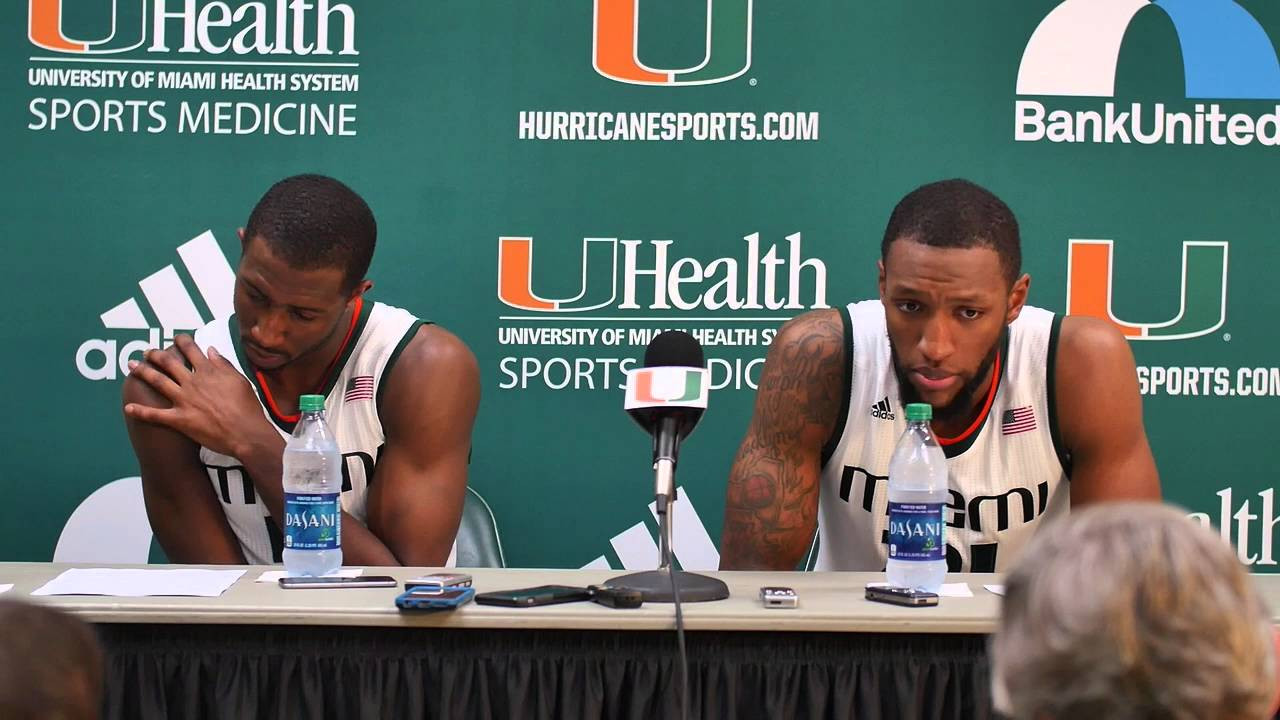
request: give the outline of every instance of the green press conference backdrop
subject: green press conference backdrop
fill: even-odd
[[[962,175],[994,189],[1019,214],[1034,305],[1109,318],[1129,334],[1138,363],[1146,421],[1167,497],[1224,533],[1256,571],[1276,569],[1275,431],[1280,384],[1275,331],[1280,122],[1280,5],[1262,0],[984,0],[978,3],[691,0],[425,3],[318,0],[28,0],[0,8],[0,116],[9,316],[3,327],[7,410],[0,558],[156,557],[142,515],[134,462],[118,411],[122,368],[129,357],[229,311],[238,229],[264,188],[285,175],[312,170],[338,176],[366,196],[381,225],[372,295],[450,327],[476,351],[484,385],[470,480],[495,512],[511,566],[648,568],[656,557],[648,440],[621,410],[623,374],[659,329],[690,329],[704,342],[714,384],[710,409],[682,453],[676,549],[685,567],[715,566],[727,469],[746,425],[766,348],[783,320],[804,311],[873,296],[879,237],[894,201],[921,182]]]

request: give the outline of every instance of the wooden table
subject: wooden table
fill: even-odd
[[[0,563],[0,583],[16,584],[7,596],[48,603],[96,624],[108,653],[107,717],[331,717],[354,718],[428,717],[637,718],[679,717],[679,667],[672,605],[647,603],[640,609],[618,610],[587,602],[521,609],[468,604],[453,612],[401,613],[392,603],[400,588],[287,590],[254,580],[269,567],[249,567],[239,581],[218,598],[70,596],[27,598],[30,592],[71,566],[45,563]],[[954,575],[947,582],[967,582],[974,597],[943,599],[937,608],[904,608],[865,601],[861,591],[867,582],[884,580],[881,573],[720,573],[732,593],[725,601],[683,605],[688,651],[691,717],[990,718],[985,642],[997,621],[1000,598],[982,587],[1001,580],[993,575]],[[584,585],[601,582],[618,573],[592,570],[470,570],[478,592],[551,584]],[[797,589],[801,603],[795,610],[763,609],[757,596],[761,585],[787,585]],[[390,574],[402,580],[432,570],[427,568],[366,568],[365,574]]]

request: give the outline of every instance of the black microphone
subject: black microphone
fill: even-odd
[[[704,413],[704,408],[659,404],[631,408],[627,411],[639,425],[653,436],[653,460],[655,464],[661,459],[669,459],[674,467],[677,462],[680,442],[692,432]],[[703,351],[697,340],[684,331],[673,330],[663,332],[653,338],[645,350],[644,368],[667,367],[688,367],[700,369],[704,367]]]
[[[711,601],[729,597],[728,587],[719,579],[678,570],[673,566],[672,535],[672,504],[676,501],[675,470],[680,443],[692,432],[706,410],[711,374],[705,369],[702,348],[695,338],[683,331],[666,331],[655,336],[646,349],[643,367],[630,371],[624,407],[634,420],[653,436],[653,467],[655,478],[655,508],[659,523],[659,568],[611,579],[606,583],[612,587],[625,587],[641,591],[644,601],[676,603],[678,632],[683,632],[679,602],[684,601]]]

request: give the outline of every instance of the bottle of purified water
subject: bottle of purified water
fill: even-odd
[[[947,461],[930,428],[932,409],[928,403],[913,403],[906,406],[908,426],[896,446],[889,465],[888,495],[889,507],[889,551],[886,569],[888,583],[893,586],[937,592],[943,582],[947,570],[943,510],[949,498]]]
[[[300,418],[285,448],[283,456],[283,488],[285,496],[284,512],[285,516],[283,562],[289,576],[320,576],[339,570],[342,564],[341,535],[341,454],[334,436],[324,419],[324,395],[302,395],[299,400]]]

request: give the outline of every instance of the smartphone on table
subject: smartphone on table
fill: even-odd
[[[287,589],[322,588],[361,588],[394,587],[398,584],[394,577],[388,576],[365,576],[349,577],[327,576],[298,576],[294,577],[283,577],[278,580],[280,587]]]
[[[419,587],[440,589],[472,586],[472,576],[465,573],[449,572],[445,573],[435,573],[416,577],[405,580],[404,585],[406,591],[412,590]]]
[[[935,593],[917,589],[875,585],[867,585],[866,590],[866,599],[873,601],[911,607],[929,607],[937,605],[939,596]]]
[[[404,592],[397,596],[395,603],[398,608],[404,611],[430,611],[453,610],[471,600],[475,594],[474,588],[468,587],[460,587],[443,589],[424,587],[420,587]]]
[[[535,587],[511,590],[487,592],[478,594],[475,599],[480,604],[514,607],[527,607],[590,600],[592,595],[587,588],[558,585],[546,585]]]

